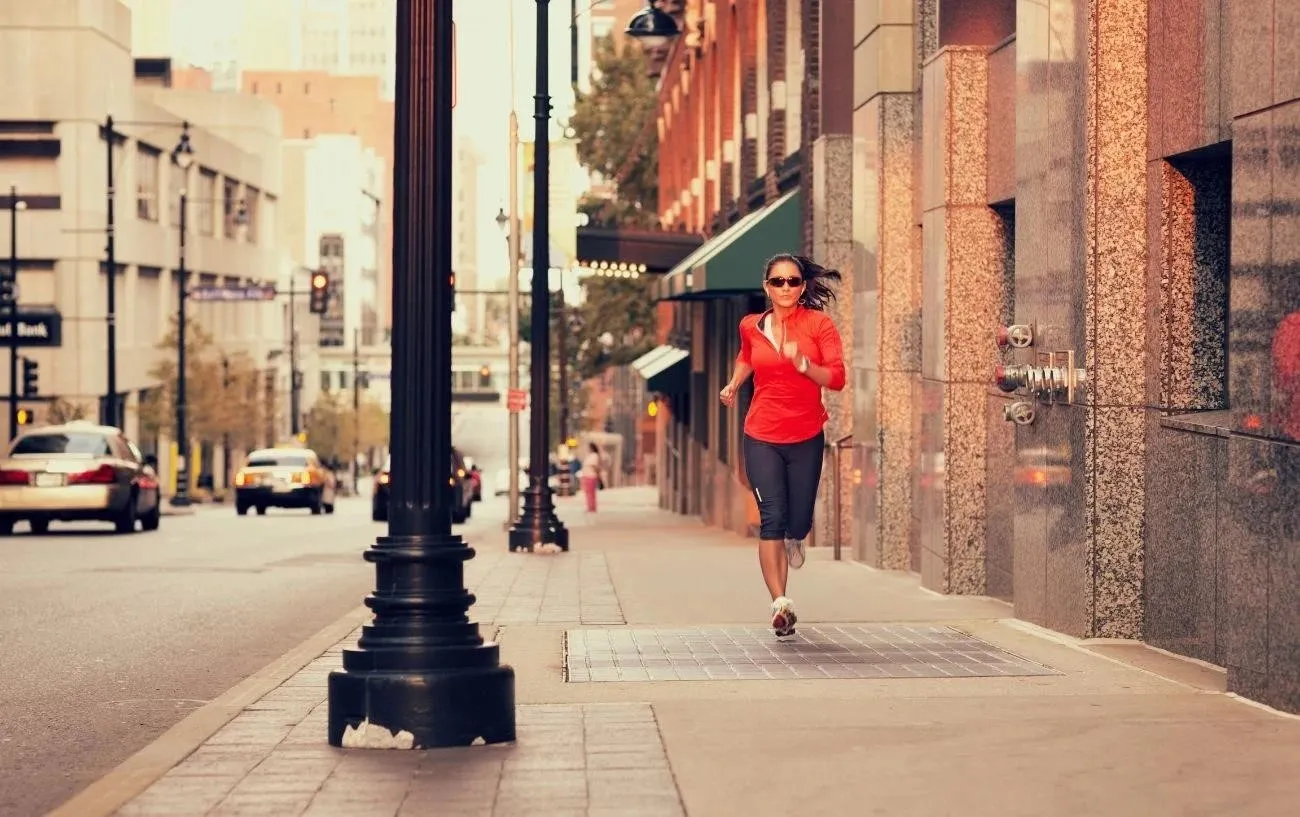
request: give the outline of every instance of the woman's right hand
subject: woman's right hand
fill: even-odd
[[[735,406],[737,386],[733,383],[728,383],[720,392],[720,401],[725,406],[730,407]]]

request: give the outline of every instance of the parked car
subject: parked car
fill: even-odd
[[[35,535],[47,533],[51,521],[111,521],[118,533],[133,533],[138,522],[146,532],[159,529],[161,512],[161,491],[156,471],[156,459],[146,456],[115,427],[101,426],[84,420],[23,431],[9,446],[6,458],[0,464],[0,535],[10,535],[16,522],[25,519]]]
[[[453,447],[450,468],[450,481],[453,494],[452,523],[463,524],[471,515],[473,499],[473,491],[470,469],[466,468],[464,459],[458,450]],[[391,455],[385,461],[383,467],[375,474],[374,489],[372,497],[372,520],[378,522],[388,521],[391,490]]]
[[[264,515],[268,507],[291,508],[307,508],[314,515],[334,513],[337,494],[337,483],[334,473],[323,465],[315,452],[306,448],[287,447],[258,450],[250,453],[235,478],[235,505],[237,514],[245,516],[250,508],[255,508],[258,515]]]

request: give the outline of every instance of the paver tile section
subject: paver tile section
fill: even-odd
[[[769,629],[758,627],[700,627],[661,629],[579,629],[566,632],[566,679],[571,682],[596,682],[832,678],[865,679],[1057,675],[1061,673],[1005,651],[961,631],[941,625],[911,625],[821,624],[800,627],[794,638],[778,641]]]
[[[604,553],[570,553],[553,556],[519,553],[498,557],[490,569],[471,588],[478,600],[469,612],[474,621],[496,624],[569,624],[608,625],[625,623],[624,615],[616,595]]]
[[[118,812],[118,817],[161,817],[165,815],[263,815],[267,817],[409,817],[433,814],[480,815],[484,817],[546,817],[603,814],[643,817],[684,817],[684,810],[653,711],[648,704],[527,705],[516,708],[519,741],[512,745],[419,751],[344,750],[329,747],[325,740],[326,705],[323,700],[296,725],[285,724],[280,710],[247,710],[214,736],[219,741],[206,744]],[[287,738],[279,731],[290,726]]]

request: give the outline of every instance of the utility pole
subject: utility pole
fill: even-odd
[[[19,202],[16,185],[11,184],[9,201],[11,238],[8,276],[5,299],[8,310],[9,382],[9,418],[10,440],[16,439],[18,431],[18,302],[19,298],[18,281],[17,218],[19,210],[25,209],[25,203]]]
[[[116,292],[115,193],[115,172],[114,149],[115,137],[113,116],[107,115],[104,127],[105,132],[107,181],[106,186],[106,319],[107,341],[106,398],[101,420],[107,426],[120,427],[122,418],[117,417],[118,402],[117,395]]]

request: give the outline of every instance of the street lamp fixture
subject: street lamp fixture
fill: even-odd
[[[544,545],[553,545],[564,551],[569,550],[569,531],[557,517],[548,478],[550,393],[550,349],[549,234],[550,184],[549,125],[551,106],[549,91],[549,45],[548,22],[549,0],[536,0],[536,26],[534,183],[533,260],[530,351],[531,365],[529,486],[520,513],[507,534],[510,551],[533,551]]]
[[[655,6],[652,2],[648,2],[646,7],[631,18],[625,31],[626,35],[637,40],[645,51],[651,51],[664,46],[682,33],[673,17]]]
[[[175,424],[177,453],[176,462],[176,489],[170,501],[173,507],[186,507],[192,504],[189,494],[189,453],[187,422],[187,320],[186,309],[188,296],[186,261],[187,208],[188,200],[188,171],[194,163],[194,153],[186,121],[183,125],[179,141],[171,153],[172,162],[182,175],[179,204],[179,233],[177,279],[178,304],[177,319],[177,370],[175,404]]]
[[[499,208],[498,214],[495,217],[496,223],[500,231],[504,234],[506,234],[509,218],[506,214],[503,208]]]

